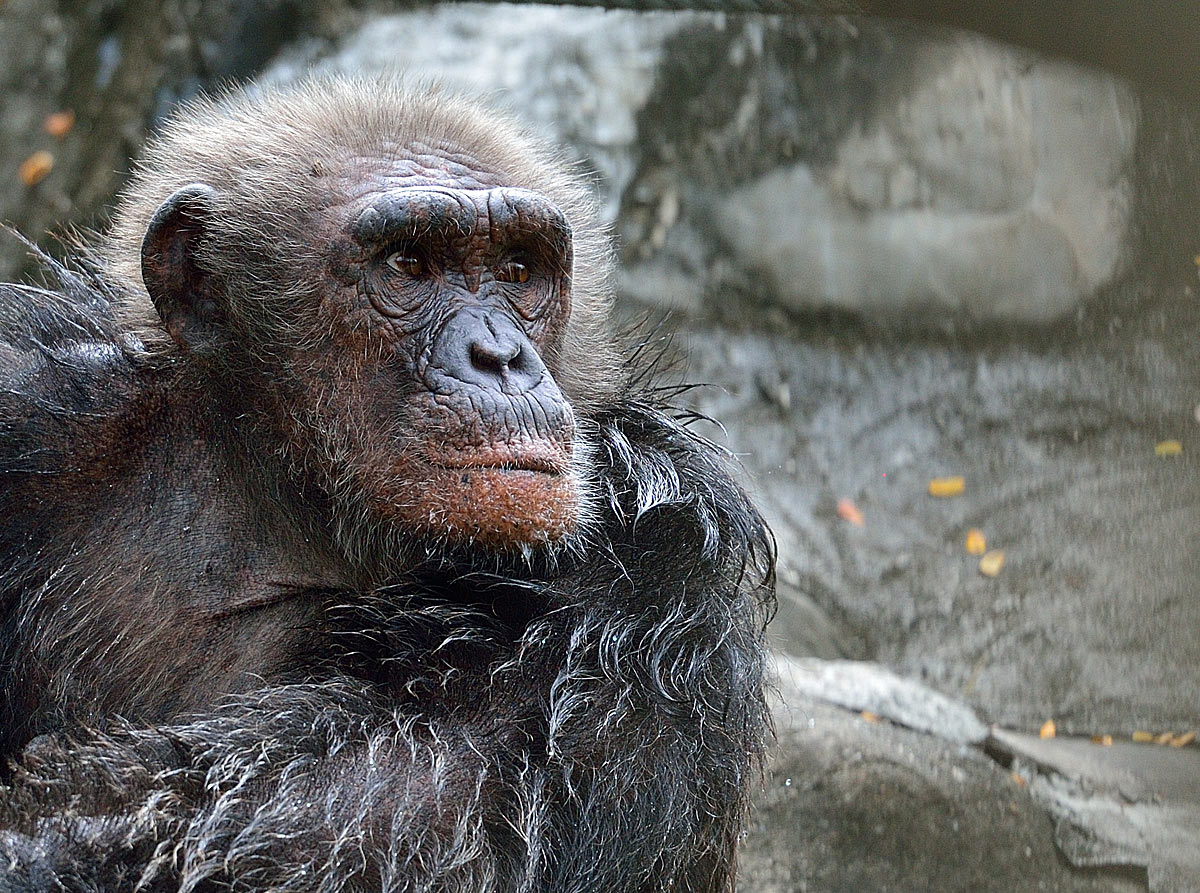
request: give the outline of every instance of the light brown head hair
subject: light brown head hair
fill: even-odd
[[[308,231],[305,224],[361,166],[365,177],[371,161],[410,156],[416,147],[439,147],[475,160],[500,174],[504,183],[543,193],[565,213],[573,232],[572,311],[559,365],[562,388],[584,404],[613,392],[616,361],[607,328],[612,260],[610,242],[589,185],[557,153],[504,115],[439,87],[415,87],[395,78],[373,79],[329,76],[289,86],[257,86],[183,104],[148,145],[121,200],[99,251],[107,272],[127,296],[118,312],[124,326],[136,333],[153,352],[174,350],[141,280],[140,247],[149,222],[160,205],[177,190],[193,183],[206,183],[216,191],[214,212],[200,258],[226,281],[235,318],[285,337],[297,318],[295,303],[313,299],[323,261],[321,234]]]

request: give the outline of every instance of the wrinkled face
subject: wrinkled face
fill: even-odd
[[[314,388],[313,400],[331,402],[341,419],[344,471],[354,479],[350,489],[366,496],[370,516],[385,518],[419,534],[494,547],[521,547],[553,541],[572,531],[578,518],[580,497],[573,461],[576,457],[576,419],[555,378],[555,366],[570,311],[571,231],[564,214],[543,195],[512,186],[471,159],[433,150],[399,161],[368,163],[369,175],[347,182],[324,224],[336,234],[328,254],[331,287],[321,309],[334,335],[322,363],[339,389]]]

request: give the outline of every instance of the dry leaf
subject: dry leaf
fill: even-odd
[[[1056,737],[1056,725],[1053,720],[1047,720],[1041,727],[1039,731],[1039,737],[1042,739],[1051,739]]]
[[[1156,444],[1155,449],[1155,454],[1160,457],[1179,456],[1182,452],[1182,444],[1179,440],[1171,439],[1162,441]]]
[[[879,716],[873,712],[864,710],[861,714],[862,719],[869,723],[878,723],[880,720]]]
[[[981,558],[979,564],[979,571],[984,575],[990,577],[994,577],[998,575],[1004,566],[1005,560],[1005,552],[1001,549],[995,549],[985,553]]]
[[[31,154],[21,165],[19,169],[19,176],[22,183],[29,188],[41,182],[52,170],[54,163],[54,157],[50,152],[43,150]]]
[[[1132,741],[1139,743],[1150,743],[1155,740],[1155,736],[1149,732],[1141,730],[1132,732]]]
[[[975,527],[967,531],[965,543],[966,551],[970,554],[976,556],[982,556],[986,551],[986,538],[983,532]]]
[[[929,491],[930,495],[943,498],[955,496],[964,492],[965,486],[965,479],[961,476],[952,476],[932,479],[929,483]]]
[[[1196,738],[1197,734],[1194,730],[1179,735],[1173,736],[1169,743],[1173,747],[1179,748],[1184,747],[1192,743]]]
[[[46,116],[43,126],[45,131],[50,135],[61,139],[71,132],[75,124],[75,113],[71,110],[63,110]]]
[[[838,500],[837,507],[837,514],[844,520],[858,527],[863,527],[865,523],[864,515],[851,499],[843,498]]]
[[[1102,734],[1100,735],[1093,735],[1091,739],[1093,743],[1103,746],[1111,746],[1113,742],[1112,734]]]

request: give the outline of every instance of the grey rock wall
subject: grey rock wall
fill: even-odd
[[[800,163],[782,167],[725,195],[717,208],[716,226],[740,264],[765,277],[778,299],[794,309],[831,307],[870,315],[902,313],[961,313],[971,318],[1043,322],[1062,317],[1116,278],[1126,260],[1132,193],[1130,175],[1138,108],[1131,90],[1109,77],[1046,61],[1032,64],[1021,53],[971,38],[912,41],[903,51],[913,55],[914,77],[870,117],[854,121],[828,164]]]

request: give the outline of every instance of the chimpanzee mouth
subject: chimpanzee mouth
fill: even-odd
[[[468,472],[475,470],[500,473],[521,472],[560,476],[568,472],[569,468],[565,454],[561,448],[540,445],[532,449],[519,451],[499,450],[447,455],[431,458],[432,465],[450,470]]]
[[[567,451],[552,443],[539,442],[532,445],[451,451],[435,456],[428,450],[424,476],[418,490],[406,491],[395,501],[402,519],[408,505],[418,509],[406,518],[412,527],[446,540],[470,543],[479,548],[500,552],[521,551],[560,540],[575,530],[580,514],[579,483],[570,466]]]
[[[441,467],[467,472],[472,471],[483,471],[505,473],[521,472],[559,476],[563,474],[564,470],[560,465],[549,462],[522,462],[509,461],[496,463],[478,463],[446,464]]]

